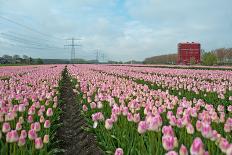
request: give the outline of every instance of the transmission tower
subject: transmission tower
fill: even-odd
[[[96,62],[98,65],[99,61],[99,49],[97,49],[96,52]]]
[[[71,63],[75,63],[75,47],[78,46],[82,46],[79,44],[75,44],[76,39],[77,40],[81,40],[82,39],[69,38],[71,39],[66,39],[67,41],[71,41],[71,44],[63,45],[66,47],[71,47],[71,57],[70,61]]]

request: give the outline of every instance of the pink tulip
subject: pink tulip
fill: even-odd
[[[190,149],[191,155],[203,155],[204,151],[204,146],[201,139],[198,137],[196,138],[195,138],[192,144]]]
[[[23,137],[19,137],[18,144],[19,147],[24,146],[26,142],[25,138]]]
[[[138,113],[136,114],[134,114],[134,122],[137,123],[140,121],[140,114]]]
[[[27,133],[26,130],[21,130],[21,132],[20,137],[25,138],[27,137]]]
[[[138,125],[138,132],[141,134],[145,133],[148,127],[147,123],[145,122],[147,121],[140,121]]]
[[[188,155],[188,149],[182,144],[179,151],[179,155]]]
[[[32,129],[28,131],[28,138],[31,140],[35,140],[33,139],[37,138],[37,134],[34,129]]]
[[[201,129],[202,136],[206,138],[211,138],[212,134],[212,130],[211,126],[207,123],[203,123]]]
[[[6,136],[6,141],[10,143],[17,142],[19,138],[18,135],[17,131],[15,130],[11,130],[13,131],[8,132]]]
[[[44,116],[40,116],[40,123],[44,123],[45,119]]]
[[[22,127],[21,123],[18,122],[16,125],[16,130],[18,131],[22,129]]]
[[[124,153],[122,148],[117,148],[114,154],[115,155],[123,155]]]
[[[224,138],[221,138],[219,142],[219,147],[223,153],[227,153],[226,152],[230,145],[228,141]]]
[[[41,138],[42,137],[39,137],[35,139],[35,148],[38,149],[42,149],[43,147],[43,142]]]
[[[41,129],[40,123],[39,122],[35,122],[34,125],[34,130],[37,132],[39,132]]]
[[[2,126],[2,132],[5,133],[9,132],[11,129],[10,124],[8,122],[4,122]]]
[[[82,106],[83,111],[86,111],[84,112],[88,111],[88,107],[85,105]]]
[[[53,115],[53,111],[52,108],[48,108],[46,114],[49,118],[50,117]]]
[[[133,121],[133,115],[130,113],[127,114],[127,119],[129,122]]]
[[[24,112],[25,110],[25,105],[23,104],[19,104],[18,109],[19,112]]]
[[[33,121],[33,117],[34,116],[30,115],[28,117],[28,121],[27,119],[28,123],[32,123]]]
[[[167,136],[163,136],[162,139],[162,144],[164,149],[168,151],[173,150],[175,146],[175,138],[173,136],[165,135]]]
[[[44,128],[50,128],[51,122],[50,124],[50,120],[45,120],[44,124]]]
[[[189,134],[193,134],[194,132],[194,128],[192,124],[190,123],[189,122],[186,126],[187,132]]]
[[[230,144],[226,152],[226,155],[232,155],[232,144]]]
[[[162,131],[163,135],[168,136],[174,136],[174,132],[171,126],[163,126]]]
[[[111,119],[106,119],[105,124],[105,128],[108,130],[112,129],[113,124],[113,120]]]
[[[177,155],[179,154],[175,151],[170,151],[166,153],[164,154],[166,155]]]
[[[95,102],[91,102],[90,105],[91,109],[95,109],[96,107],[97,106]]]

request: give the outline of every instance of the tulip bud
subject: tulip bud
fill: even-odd
[[[145,133],[148,127],[147,123],[145,122],[147,121],[140,121],[138,125],[138,132],[141,134]]]
[[[10,131],[11,129],[10,124],[8,122],[4,122],[6,123],[3,123],[2,130],[3,133],[6,133]]]
[[[35,140],[35,148],[38,149],[42,149],[43,147],[43,143],[41,137],[37,138]]]
[[[43,142],[43,143],[47,144],[49,141],[49,135],[44,135]]]
[[[115,155],[123,155],[124,154],[123,149],[119,148],[117,148],[114,154]]]
[[[20,136],[20,137],[25,138],[27,137],[27,133],[26,130],[22,130]]]
[[[88,107],[85,105],[82,106],[83,111],[86,111],[84,112],[88,111]]]
[[[51,122],[50,124],[50,120],[46,120],[44,123],[44,128],[50,128]]]
[[[25,138],[20,136],[19,140],[18,141],[18,145],[19,147],[24,146],[26,142]]]
[[[181,155],[188,155],[188,149],[182,144],[180,148],[179,153]]]
[[[21,123],[17,122],[16,127],[17,132],[18,131],[22,129],[22,127]]]
[[[30,129],[32,130],[29,130],[28,134],[28,138],[31,140],[34,140],[37,136],[37,134],[34,129]]]
[[[198,137],[196,138],[195,138],[191,146],[190,150],[191,154],[196,155],[198,155],[199,153],[199,155],[204,153],[204,146],[201,139]]]
[[[170,151],[165,154],[166,155],[178,155],[178,153],[174,151]]]
[[[113,124],[113,120],[111,119],[106,119],[105,123],[105,127],[108,131],[109,130],[112,128]]]
[[[37,132],[41,130],[41,127],[39,122],[35,122],[34,125],[34,130]]]
[[[53,114],[52,108],[48,108],[46,114],[48,117],[52,116]]]
[[[40,116],[40,123],[44,123],[45,119],[44,116]]]
[[[30,115],[28,117],[28,121],[27,119],[28,123],[32,123],[33,121],[33,117],[34,116]]]

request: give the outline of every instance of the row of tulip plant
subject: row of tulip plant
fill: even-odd
[[[151,84],[153,88],[164,90],[168,90],[175,95],[183,97],[188,97],[186,98],[190,99],[196,98],[201,99],[209,103],[218,104],[224,103],[222,104],[229,105],[232,100],[232,71],[221,71],[217,70],[213,71],[201,70],[191,70],[177,69],[157,68],[131,67],[123,66],[119,67],[111,66],[103,66],[96,68],[96,66],[92,69],[99,69],[103,71],[110,71],[107,73],[116,74],[122,76],[126,76],[137,80],[137,82]]]
[[[95,133],[100,145],[106,153],[118,155],[127,154],[149,155],[160,154],[177,155],[175,154],[185,155],[189,154],[196,155],[219,154],[223,154],[232,155],[232,106],[226,106],[222,104],[218,104],[216,109],[211,103],[208,103],[201,99],[194,99],[190,100],[185,97],[181,98],[177,96],[170,94],[168,90],[154,89],[149,88],[146,83],[138,83],[132,78],[125,78],[116,74],[112,74],[112,68],[108,66],[98,65],[79,65],[75,66],[68,66],[69,71],[73,77],[74,90],[77,94],[77,98],[83,113],[89,126],[86,130]],[[118,68],[114,66],[115,70]]]
[[[53,154],[55,150],[53,144],[55,131],[58,126],[57,121],[60,111],[58,107],[58,82],[60,78],[60,74],[64,66],[61,65],[57,66],[46,65],[44,66],[27,66],[1,67],[0,80],[0,154],[21,155],[26,155],[30,154],[37,155]]]

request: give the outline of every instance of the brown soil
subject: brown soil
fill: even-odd
[[[61,110],[62,108],[62,113],[60,118],[60,122],[64,124],[58,129],[57,134],[57,139],[61,141],[60,145],[60,149],[64,149],[65,151],[61,154],[68,155],[100,155],[104,154],[103,152],[97,145],[96,139],[93,134],[88,133],[81,128],[85,126],[86,126],[85,121],[80,114],[79,106],[76,102],[75,96],[76,96],[72,89],[72,85],[69,78],[66,73],[63,77],[63,84],[61,87],[61,95],[62,103],[60,106]]]

